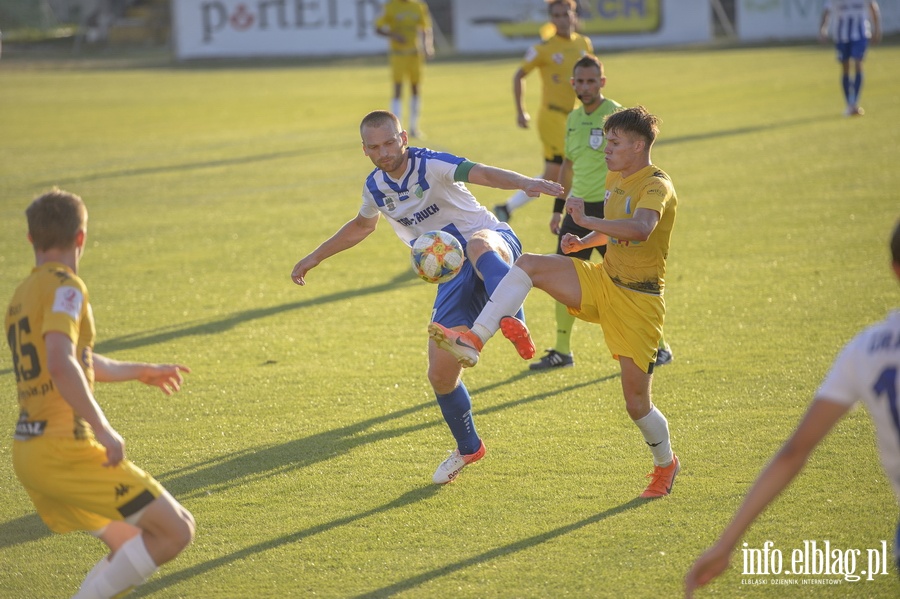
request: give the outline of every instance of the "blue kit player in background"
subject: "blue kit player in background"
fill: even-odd
[[[842,87],[846,103],[845,116],[859,116],[865,113],[859,105],[859,100],[863,79],[862,63],[867,49],[869,38],[876,44],[880,41],[882,33],[879,4],[874,0],[828,0],[823,11],[820,27],[820,39],[827,40],[830,26],[838,60],[841,64],[842,72]],[[851,62],[853,66],[853,75],[851,79]]]
[[[467,258],[459,275],[438,286],[431,319],[453,330],[467,330],[521,252],[521,243],[508,225],[500,222],[476,200],[465,184],[470,183],[506,190],[520,189],[532,197],[541,194],[556,196],[562,193],[563,187],[555,182],[525,176],[515,172],[472,162],[455,155],[408,146],[408,135],[393,112],[375,111],[365,116],[360,125],[363,151],[376,167],[364,181],[360,213],[295,265],[291,280],[303,286],[309,271],[331,256],[356,245],[373,232],[381,215],[387,220],[404,243],[411,245],[419,235],[432,230],[448,231],[463,244]],[[428,377],[443,415],[458,445],[434,473],[433,481],[438,484],[450,483],[466,465],[482,458],[486,448],[475,429],[470,395],[460,379],[461,367],[453,357],[430,341]]]
[[[883,321],[871,326],[860,333],[845,346],[836,359],[806,413],[794,432],[758,477],[733,519],[713,546],[696,561],[686,577],[686,596],[691,597],[694,589],[708,583],[727,568],[731,555],[744,532],[804,467],[813,450],[843,416],[859,402],[865,404],[875,424],[878,449],[883,467],[900,503],[900,395],[900,310],[895,310]],[[900,280],[900,220],[894,229],[890,244],[893,273]],[[894,555],[897,562],[900,533],[899,527],[895,538]]]

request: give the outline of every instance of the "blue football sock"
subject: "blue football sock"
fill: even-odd
[[[476,431],[472,414],[472,407],[471,398],[464,384],[460,382],[456,389],[445,395],[435,394],[444,418],[450,429],[457,443],[460,454],[467,455],[477,452],[481,444],[481,440]]]
[[[846,103],[849,105],[851,104],[851,98],[850,93],[851,95],[850,79],[849,75],[842,75],[842,87]]]
[[[854,79],[853,86],[853,103],[858,104],[862,84],[863,76],[861,71],[857,71]]]
[[[511,267],[502,259],[498,253],[492,251],[485,253],[479,257],[475,265],[477,270],[482,276],[484,280],[485,288],[489,295],[492,294],[502,279],[509,271]]]
[[[503,277],[508,273],[511,268],[500,256],[497,252],[487,252],[480,257],[475,264],[476,268],[481,274],[484,279],[485,289],[490,296],[499,284]],[[524,322],[524,311],[520,308],[515,316]]]

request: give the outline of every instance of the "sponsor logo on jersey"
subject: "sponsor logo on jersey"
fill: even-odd
[[[28,415],[26,412],[21,412],[19,419],[16,424],[14,438],[18,440],[23,440],[40,436],[43,434],[46,428],[47,421],[27,421]]]
[[[56,290],[52,311],[67,314],[74,320],[78,320],[82,308],[84,297],[80,290],[76,288],[67,286],[63,286]]]

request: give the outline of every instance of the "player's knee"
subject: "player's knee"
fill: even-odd
[[[527,253],[523,254],[516,260],[515,265],[518,267],[531,277],[539,271],[542,256],[536,254]]]
[[[459,372],[450,372],[445,369],[438,368],[434,366],[430,366],[428,370],[428,379],[435,393],[439,395],[444,395],[453,391],[458,384],[459,376]]]
[[[183,549],[190,545],[194,539],[196,534],[196,522],[191,512],[181,506],[180,515],[180,521],[176,527],[176,542]]]
[[[631,390],[625,389],[625,405],[627,413],[632,420],[638,420],[646,416],[652,410],[652,405],[648,394],[643,389],[639,390]]]

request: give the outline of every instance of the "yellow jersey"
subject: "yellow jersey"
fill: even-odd
[[[402,42],[390,37],[390,52],[397,54],[421,54],[423,50],[419,32],[432,27],[431,18],[427,7],[424,3],[417,0],[389,0],[384,7],[384,11],[375,23],[377,28],[387,27],[394,34],[399,34],[404,38]]]
[[[14,436],[15,440],[25,440],[39,436],[81,439],[93,438],[93,430],[72,408],[56,388],[47,368],[47,354],[44,336],[49,332],[59,332],[68,336],[75,344],[78,361],[91,387],[95,384],[92,354],[95,335],[95,327],[86,287],[81,279],[68,267],[60,263],[50,262],[34,268],[31,274],[16,289],[6,313],[5,326],[13,360],[13,368],[17,383],[20,413]]]
[[[604,209],[604,218],[610,220],[631,218],[639,207],[654,210],[660,214],[660,220],[648,239],[642,242],[622,240],[609,237],[608,248],[604,260],[603,267],[616,285],[636,291],[656,295],[662,295],[664,288],[666,264],[677,205],[677,198],[674,187],[668,175],[656,166],[650,165],[624,179],[620,172],[609,172],[607,176]]]
[[[575,63],[584,55],[594,53],[590,39],[574,32],[567,38],[557,35],[531,48],[527,51],[520,68],[526,75],[536,68],[540,71],[542,82],[542,109],[568,114],[575,108],[577,97],[570,81]]]

